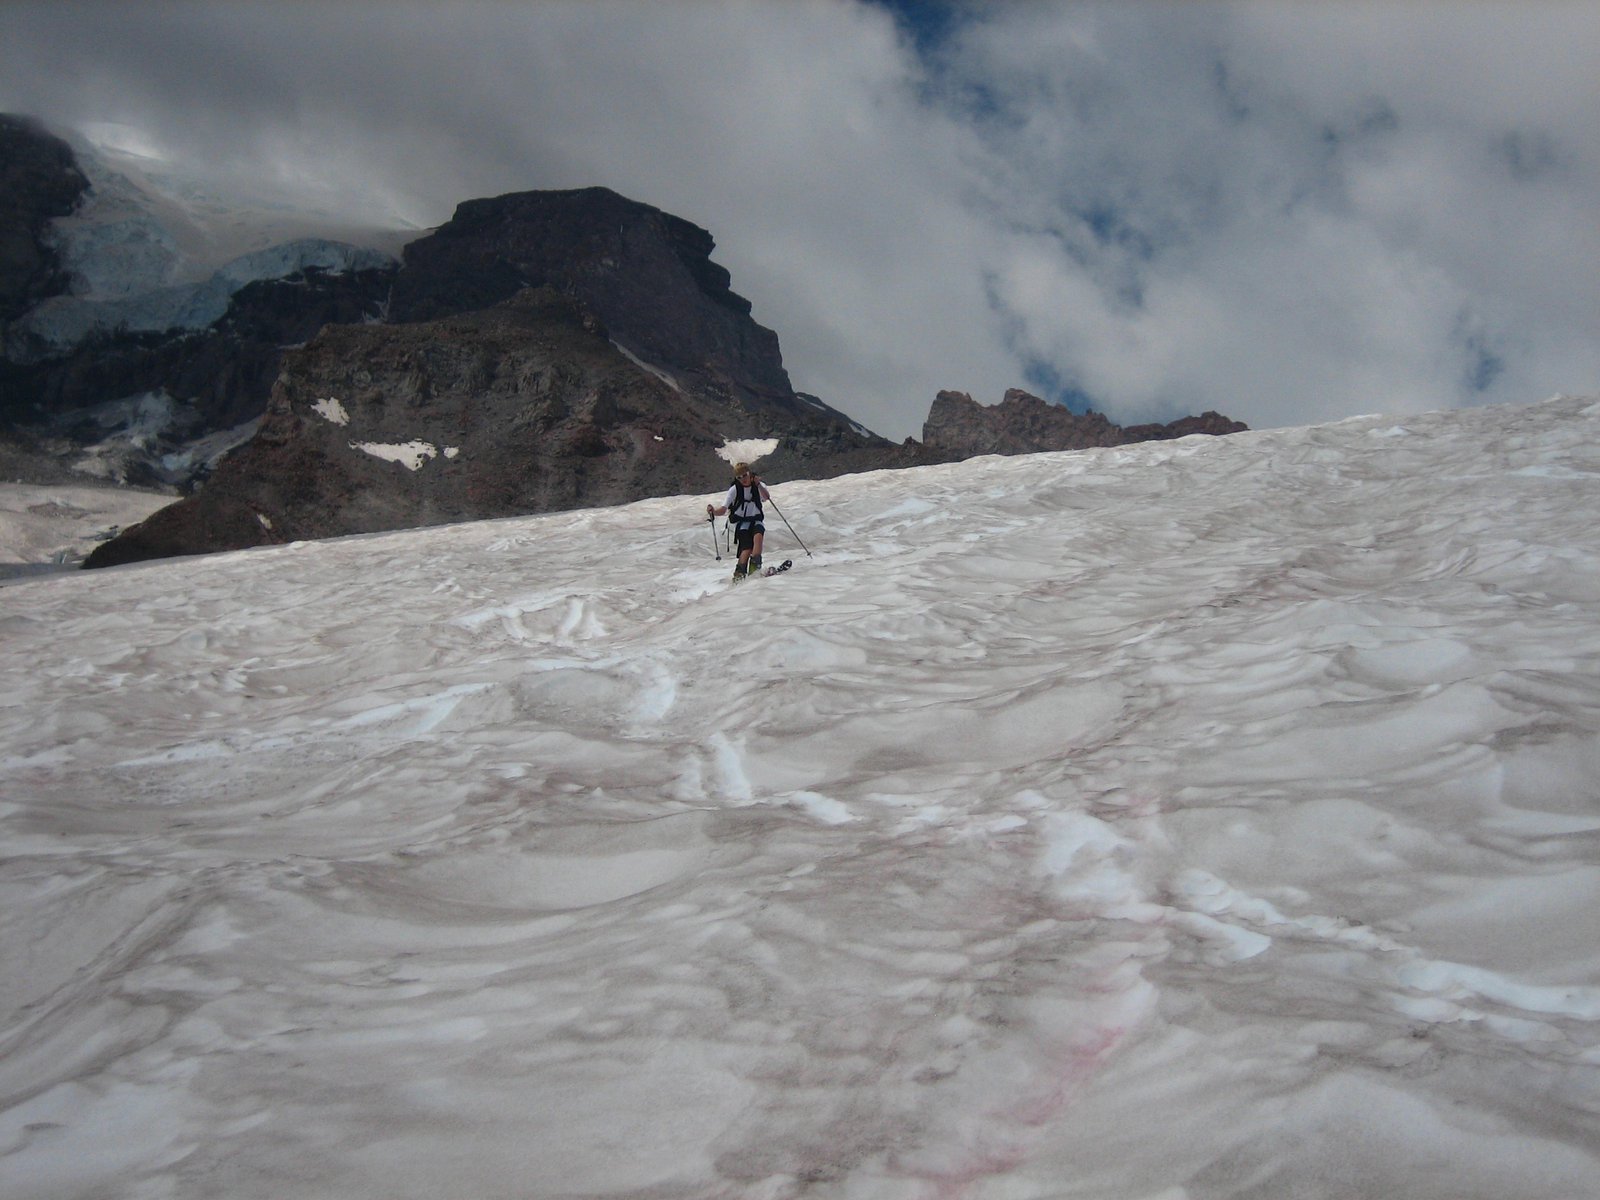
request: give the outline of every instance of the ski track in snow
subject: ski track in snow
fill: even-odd
[[[797,560],[783,578],[731,587],[708,553],[700,497],[225,555],[18,584],[0,592],[0,901],[0,1195],[23,1197],[690,1197],[1573,1198],[1600,1193],[1600,404],[1561,399],[1541,404],[962,464],[773,487],[813,559],[772,530],[767,555]]]

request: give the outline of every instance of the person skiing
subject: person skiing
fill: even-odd
[[[735,478],[721,506],[706,505],[709,518],[727,514],[735,527],[738,561],[733,574],[733,582],[739,582],[751,574],[761,574],[764,534],[764,516],[761,500],[771,498],[767,488],[752,471],[748,463],[740,462],[734,465]]]

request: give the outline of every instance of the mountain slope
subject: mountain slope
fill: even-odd
[[[778,486],[774,493],[814,557],[774,529],[768,553],[798,560],[786,576],[731,587],[708,542],[700,493],[575,512],[298,545],[9,585],[0,654],[1,929],[0,1024],[0,1193],[382,1200],[548,1196],[993,1197],[1506,1197],[1565,1200],[1600,1194],[1600,790],[1600,400],[1574,400],[953,464]]]
[[[306,342],[328,321],[364,321],[379,315],[398,262],[384,250],[399,247],[396,234],[351,228],[346,222],[273,204],[269,184],[248,198],[202,186],[187,167],[58,135],[27,119],[0,117],[6,152],[0,159],[0,206],[11,241],[27,232],[34,257],[51,265],[31,292],[0,299],[0,453],[33,462],[40,478],[57,465],[111,481],[188,488],[203,478],[221,450],[247,438],[265,407],[285,347]],[[8,286],[0,250],[0,294]]]
[[[223,461],[203,491],[166,509],[96,550],[88,564],[102,566],[146,558],[477,519],[485,516],[615,503],[640,494],[688,490],[703,482],[722,442],[710,414],[703,418],[684,405],[678,390],[615,348],[589,310],[547,289],[523,291],[497,306],[414,324],[328,327],[308,348],[293,354],[256,437]]]

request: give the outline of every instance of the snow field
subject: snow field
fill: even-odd
[[[100,486],[56,486],[0,482],[0,576],[28,574],[27,568],[81,561],[111,530],[132,525],[174,501],[174,496]]]
[[[12,585],[0,621],[0,897],[5,900],[0,1016],[0,1194],[68,1197],[1113,1197],[1140,1200],[1353,1196],[1575,1198],[1600,1191],[1600,685],[1599,404],[1561,399],[1535,405],[962,464],[771,487],[813,558],[773,522],[766,555],[796,569],[734,588],[710,553],[701,497],[256,551]]]

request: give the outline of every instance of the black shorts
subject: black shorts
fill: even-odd
[[[759,521],[746,525],[737,525],[736,530],[736,545],[739,550],[753,549],[754,537],[756,533],[764,533],[764,523]]]

